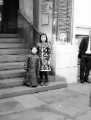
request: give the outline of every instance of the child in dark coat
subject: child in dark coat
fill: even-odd
[[[38,84],[39,70],[39,58],[37,54],[37,48],[35,47],[33,47],[30,54],[28,55],[25,61],[24,68],[26,71],[25,75],[26,73],[26,75],[24,83],[25,85],[33,87],[36,87]]]

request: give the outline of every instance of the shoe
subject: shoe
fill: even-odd
[[[86,81],[80,81],[80,83],[84,83]]]
[[[85,82],[90,83],[91,83],[90,81],[86,80],[85,81]]]
[[[33,85],[30,87],[37,87],[37,85]]]
[[[48,86],[48,82],[45,82],[44,85],[47,86]]]
[[[32,85],[28,83],[24,83],[25,86],[30,87]]]
[[[41,81],[40,86],[43,86],[45,84],[42,82]]]

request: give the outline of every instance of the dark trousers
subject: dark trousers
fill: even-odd
[[[40,82],[39,80],[40,84],[42,82],[46,82],[44,83],[48,82],[48,71],[41,71],[39,72],[40,78]]]
[[[88,79],[89,72],[91,69],[91,55],[87,54],[85,55],[83,55],[80,62],[80,82],[84,82],[89,80]]]

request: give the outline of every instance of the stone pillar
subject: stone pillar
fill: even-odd
[[[55,9],[54,13],[55,12],[54,18],[55,22],[54,20],[55,25],[56,43],[55,47],[56,49],[55,53],[56,59],[56,80],[57,80],[61,81],[62,79],[66,81],[68,83],[76,82],[77,80],[77,52],[75,46],[73,44],[73,7],[72,9],[73,5],[73,1],[75,0],[55,0]]]
[[[53,4],[54,0],[39,0],[39,31],[42,33],[46,33],[48,38],[48,42],[50,43],[51,47],[51,59],[52,73],[51,71],[52,75],[54,73],[55,65],[54,49],[54,46],[53,48],[54,44],[53,29],[53,8],[54,10],[53,6],[55,6]]]

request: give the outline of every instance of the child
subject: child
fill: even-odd
[[[39,80],[40,85],[48,85],[48,72],[51,71],[50,64],[50,49],[47,39],[47,35],[45,34],[41,34],[40,37],[40,43],[38,45],[38,52],[40,60],[40,82]],[[44,79],[42,78],[45,77]]]
[[[31,54],[29,54],[24,65],[26,71],[26,75],[24,83],[25,85],[35,87],[38,85],[38,81],[39,71],[39,58],[37,54],[37,48],[35,47],[33,47],[31,51]]]

